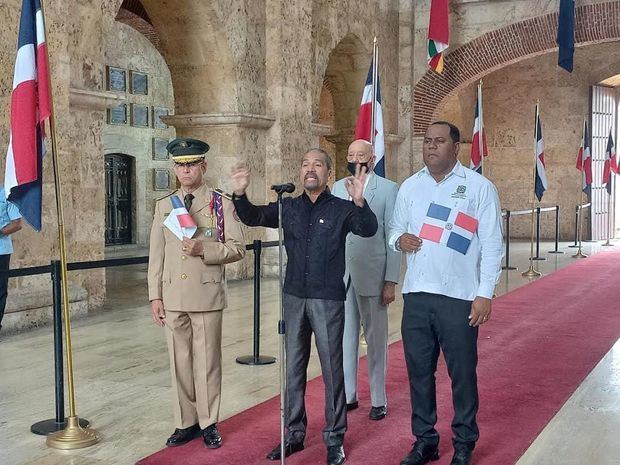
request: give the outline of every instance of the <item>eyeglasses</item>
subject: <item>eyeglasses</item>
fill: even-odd
[[[351,152],[347,154],[347,158],[349,159],[358,160],[364,160],[368,158],[369,160],[371,157],[371,155],[365,152],[359,152],[355,153]]]

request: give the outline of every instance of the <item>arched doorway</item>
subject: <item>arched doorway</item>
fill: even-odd
[[[332,130],[326,137],[325,145],[329,144],[333,147],[335,167],[335,178],[338,179],[346,175],[346,154],[348,146],[353,139],[360,101],[370,60],[370,52],[365,49],[360,39],[352,33],[346,35],[330,53],[321,91],[319,108],[320,122],[331,126]]]
[[[132,243],[132,224],[133,220],[132,209],[132,174],[133,158],[123,154],[115,153],[106,155],[105,160],[106,211],[105,238],[105,245],[119,245]]]

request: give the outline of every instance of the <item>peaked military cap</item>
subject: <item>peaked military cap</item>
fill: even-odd
[[[173,161],[178,164],[184,164],[193,163],[204,160],[206,152],[210,149],[209,145],[205,142],[196,139],[186,138],[177,138],[169,143],[166,148],[171,155]]]

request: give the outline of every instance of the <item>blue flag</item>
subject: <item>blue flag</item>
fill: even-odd
[[[558,25],[557,42],[559,47],[558,60],[558,65],[569,72],[573,71],[574,40],[575,18],[575,4],[574,0],[560,0]]]

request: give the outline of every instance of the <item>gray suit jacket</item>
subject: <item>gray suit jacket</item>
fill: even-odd
[[[350,277],[358,294],[362,296],[381,296],[384,281],[399,282],[401,258],[399,253],[392,250],[388,245],[389,234],[387,229],[392,217],[398,191],[398,184],[372,173],[363,195],[377,218],[378,224],[377,234],[369,238],[363,238],[349,233],[346,240],[346,263],[345,282]],[[345,199],[349,198],[343,179],[334,183],[332,190],[332,195]]]

